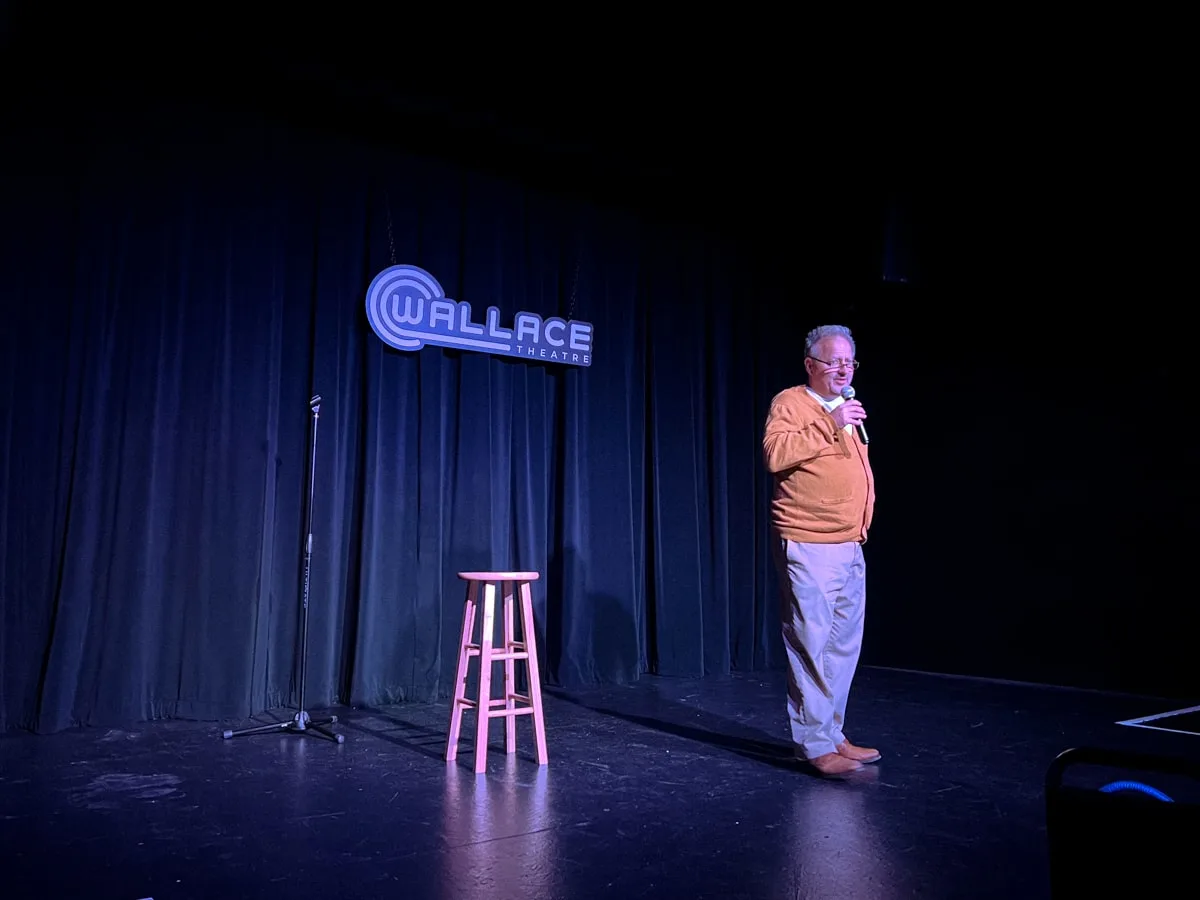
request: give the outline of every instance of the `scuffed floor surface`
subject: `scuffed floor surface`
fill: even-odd
[[[0,850],[5,866],[3,897],[123,900],[197,898],[444,898],[450,900],[633,898],[870,898],[1023,898],[1050,898],[1045,778],[1058,753],[1079,744],[1198,758],[1200,737],[1122,726],[1117,721],[1155,714],[1184,703],[863,668],[852,695],[847,732],[855,742],[879,748],[884,759],[845,781],[823,781],[792,761],[780,673],[691,681],[647,677],[634,686],[544,692],[550,762],[544,769],[534,763],[531,720],[520,718],[516,759],[503,754],[503,725],[493,723],[489,772],[473,774],[469,713],[457,763],[443,762],[449,708],[443,704],[338,710],[341,745],[309,735],[275,734],[221,739],[222,728],[253,724],[168,722],[40,736],[12,734],[0,739]]]

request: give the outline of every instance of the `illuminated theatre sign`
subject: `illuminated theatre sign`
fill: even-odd
[[[439,282],[430,274],[417,266],[395,265],[381,271],[371,282],[366,297],[366,314],[373,331],[386,344],[399,350],[416,351],[426,344],[535,361],[546,361],[587,367],[591,365],[593,328],[590,323],[553,317],[544,319],[535,313],[520,311],[514,316],[511,328],[501,326],[498,307],[488,307],[483,324],[473,321],[469,302],[448,299]]]

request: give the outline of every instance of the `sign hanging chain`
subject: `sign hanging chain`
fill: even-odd
[[[566,318],[569,321],[573,319],[577,296],[578,283],[581,263],[582,247],[582,237],[577,235],[575,258],[575,263],[572,284],[570,292],[568,309]]]
[[[387,232],[391,265],[397,265],[393,232],[393,226],[390,202],[390,193],[385,189],[385,209],[387,217]]]
[[[582,237],[577,237],[575,255],[575,262],[569,298],[567,317],[568,321],[573,318],[577,300],[579,276],[581,267],[582,247]],[[390,264],[397,265],[394,238],[393,223],[390,200],[390,193],[385,190],[385,209],[387,220],[387,233]]]

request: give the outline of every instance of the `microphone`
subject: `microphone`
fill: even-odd
[[[840,392],[843,399],[847,401],[855,398],[855,391],[852,386],[846,385]],[[857,426],[862,443],[865,445],[869,443],[869,439],[865,428],[860,421]]]

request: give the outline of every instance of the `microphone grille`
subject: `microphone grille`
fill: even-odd
[[[850,385],[846,385],[841,389],[840,393],[844,400],[849,400],[855,398],[855,389]]]

